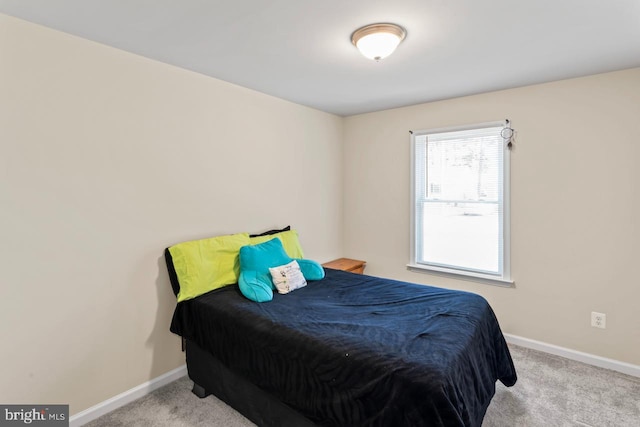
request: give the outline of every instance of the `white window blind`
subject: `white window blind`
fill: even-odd
[[[412,258],[409,266],[509,282],[508,199],[508,150],[501,133],[505,126],[503,121],[461,128],[416,132],[412,135],[413,155],[413,211]]]

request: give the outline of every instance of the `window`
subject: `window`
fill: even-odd
[[[491,282],[510,283],[509,250],[509,153],[501,133],[505,126],[505,121],[472,126],[416,132],[412,133],[412,172],[413,190],[411,259],[409,267],[459,275],[471,276]]]

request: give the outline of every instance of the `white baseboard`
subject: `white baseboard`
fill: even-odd
[[[70,417],[69,422],[69,427],[78,427],[83,425],[148,394],[157,389],[186,375],[187,371],[186,364],[173,370],[122,393],[78,413]]]
[[[563,357],[568,359],[619,372],[636,377],[640,377],[640,366],[594,355],[542,342],[505,333],[504,336],[508,343],[540,351]]]

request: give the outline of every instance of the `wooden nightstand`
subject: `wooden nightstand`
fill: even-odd
[[[357,260],[346,258],[340,258],[323,264],[322,263],[323,267],[340,270],[351,272],[359,274],[363,274],[364,269],[366,265],[366,261]]]

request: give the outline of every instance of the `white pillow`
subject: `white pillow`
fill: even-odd
[[[287,264],[269,269],[274,284],[279,294],[285,294],[307,285],[307,283],[301,271],[298,262],[294,260]]]

